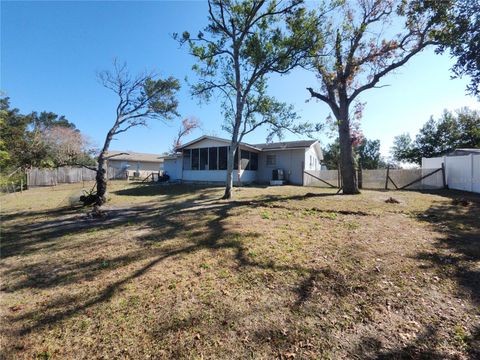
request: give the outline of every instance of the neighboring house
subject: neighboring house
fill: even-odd
[[[303,170],[320,170],[323,157],[319,142],[314,140],[305,140],[301,141],[283,142],[264,144],[257,144],[253,145],[245,143],[239,145],[240,151],[237,151],[234,160],[234,182],[249,183],[255,182],[260,183],[267,183],[271,181],[273,176],[273,170],[279,169],[283,170],[285,180],[292,184],[303,185]],[[180,180],[190,182],[226,182],[226,175],[229,140],[219,138],[211,136],[203,136],[177,148],[178,155],[170,156],[165,158],[164,169],[172,180]]]
[[[157,154],[140,153],[127,151],[109,151],[106,156],[110,158],[107,160],[108,176],[109,179],[125,179],[127,176],[132,177],[132,176],[144,178],[153,173],[158,174],[163,170],[164,156]]]

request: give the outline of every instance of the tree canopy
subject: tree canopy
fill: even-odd
[[[229,151],[227,170],[227,185],[224,198],[231,198],[233,163],[233,155],[243,137],[261,126],[266,126],[269,132],[268,141],[275,136],[282,137],[285,130],[300,133],[316,131],[315,127],[308,123],[297,124],[298,117],[292,106],[279,101],[267,93],[267,84],[268,76],[274,73],[285,74],[297,66],[305,64],[309,56],[314,53],[321,41],[317,19],[306,11],[299,0],[280,2],[272,0],[249,0],[237,1],[209,0],[209,22],[205,29],[194,36],[187,32],[174,36],[182,43],[188,43],[191,55],[198,61],[193,67],[198,79],[192,87],[192,94],[207,102],[213,95],[220,96],[224,117],[223,128],[231,134],[231,145]]]
[[[10,101],[8,97],[2,97],[0,101],[0,136],[2,140],[0,144],[0,165],[2,169],[40,167],[49,167],[78,164],[93,164],[92,149],[89,142],[80,132],[75,125],[63,116],[50,112],[33,112],[27,115],[21,114],[19,110],[10,106]]]
[[[352,146],[352,134],[351,119],[354,115],[355,107],[363,105],[357,101],[362,92],[378,87],[383,77],[402,66],[427,46],[433,43],[429,35],[436,25],[431,19],[429,10],[419,14],[415,13],[413,6],[415,2],[404,0],[358,0],[356,1],[330,1],[328,7],[334,10],[324,15],[322,12],[319,31],[325,36],[324,44],[310,63],[310,67],[316,74],[320,82],[316,90],[312,87],[307,88],[312,98],[320,100],[328,104],[337,122],[340,146],[342,178],[344,182],[343,193],[350,194],[359,193],[355,172],[355,161]],[[391,31],[393,23],[400,29],[396,32]]]
[[[452,68],[453,73],[455,77],[469,76],[471,80],[466,90],[471,94],[480,98],[480,0],[444,0],[440,1],[424,0],[417,0],[411,13],[413,22],[418,14],[427,12],[431,14],[431,21],[436,24],[436,29],[429,34],[438,45],[436,52],[441,53],[449,51],[452,56],[456,58],[456,62]]]
[[[414,139],[407,133],[395,137],[393,146],[391,151],[394,159],[401,162],[421,164],[422,157],[433,157],[442,156],[458,148],[480,148],[480,112],[467,108],[463,108],[455,112],[445,110],[441,117],[437,120],[432,117],[424,124]]]
[[[386,164],[380,153],[380,140],[370,140],[363,137],[354,148],[355,159],[357,166],[363,169],[374,169],[385,168]],[[334,142],[326,146],[323,151],[324,158],[323,162],[327,167],[329,169],[338,169],[340,162],[340,148],[339,139],[337,138]]]

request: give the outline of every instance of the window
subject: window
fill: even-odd
[[[250,152],[243,150],[241,150],[241,169],[244,170],[250,170]]]
[[[208,148],[201,148],[200,151],[200,159],[199,163],[200,163],[199,169],[202,170],[208,170]]]
[[[227,168],[227,158],[228,154],[227,151],[227,147],[219,147],[218,150],[218,169],[221,170],[226,170]]]
[[[250,170],[257,171],[258,169],[258,154],[252,152],[250,158]]]
[[[191,150],[189,149],[185,150],[183,150],[183,169],[186,170],[191,170]]]
[[[197,148],[198,149],[193,149],[191,150],[192,154],[192,162],[191,169],[194,170],[198,170],[199,168],[199,149]]]
[[[276,166],[276,155],[272,155],[274,154],[270,155],[267,155],[266,158],[266,165],[270,167],[272,167]]]
[[[213,148],[209,148],[209,163],[208,161],[209,166],[209,170],[217,170],[218,168],[218,148],[216,147],[211,147]]]

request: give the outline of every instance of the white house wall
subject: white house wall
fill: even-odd
[[[225,170],[183,170],[183,180],[193,182],[197,181],[202,182],[216,182],[225,183],[227,171]],[[256,181],[257,175],[256,177],[257,171],[243,170],[245,171],[241,171],[241,181],[244,183],[248,183]],[[238,179],[238,174],[237,170],[233,170],[233,176],[234,182],[237,183]]]
[[[272,180],[272,171],[275,169],[283,169],[284,171],[285,177],[291,184],[302,185],[303,179],[303,169],[305,158],[305,149],[292,149],[290,150],[284,150],[266,151],[259,153],[259,162],[257,174],[257,181],[265,183]],[[267,166],[267,155],[272,155],[276,155],[276,164],[273,166]]]
[[[175,159],[165,159],[164,164],[164,171],[170,176],[170,180],[181,180],[182,178],[182,157]]]
[[[215,147],[220,147],[229,146],[229,142],[224,142],[211,139],[204,139],[189,146],[184,149],[194,149],[198,148]]]
[[[320,160],[313,146],[312,146],[305,151],[305,160],[304,158],[305,164],[305,170],[311,170],[313,171],[320,170],[321,165],[320,164]]]

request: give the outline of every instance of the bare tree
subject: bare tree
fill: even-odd
[[[182,144],[182,138],[183,138],[188,135],[194,130],[200,127],[200,122],[198,119],[194,117],[189,117],[191,118],[186,118],[183,120],[176,136],[174,139],[171,150],[170,151],[172,154],[175,153],[177,148]]]
[[[358,0],[342,2],[330,16],[330,20],[321,23],[321,31],[325,36],[325,45],[321,50],[318,57],[310,64],[321,83],[320,89],[307,88],[311,96],[328,104],[336,120],[339,134],[341,161],[341,170],[344,194],[355,194],[359,192],[356,178],[352,148],[351,107],[359,104],[357,99],[362,92],[377,87],[383,77],[407,63],[411,58],[433,42],[429,36],[434,24],[427,16],[410,16],[416,11],[411,0]],[[400,29],[397,34],[396,27]]]
[[[116,94],[118,98],[114,121],[106,136],[104,144],[99,153],[97,166],[95,203],[98,207],[105,203],[105,196],[107,188],[107,179],[105,165],[105,161],[112,157],[106,155],[111,142],[115,136],[125,132],[134,127],[147,125],[148,120],[169,120],[178,115],[177,110],[178,102],[176,98],[176,93],[180,87],[178,80],[172,77],[162,79],[156,74],[152,72],[146,72],[133,76],[128,72],[126,64],[120,65],[115,60],[113,71],[104,71],[99,73],[98,77],[102,85]]]
[[[91,141],[77,129],[61,126],[53,126],[47,128],[40,133],[42,143],[46,145],[49,155],[56,166],[73,165],[87,166],[92,165],[93,161],[92,155],[93,153],[93,147]]]

